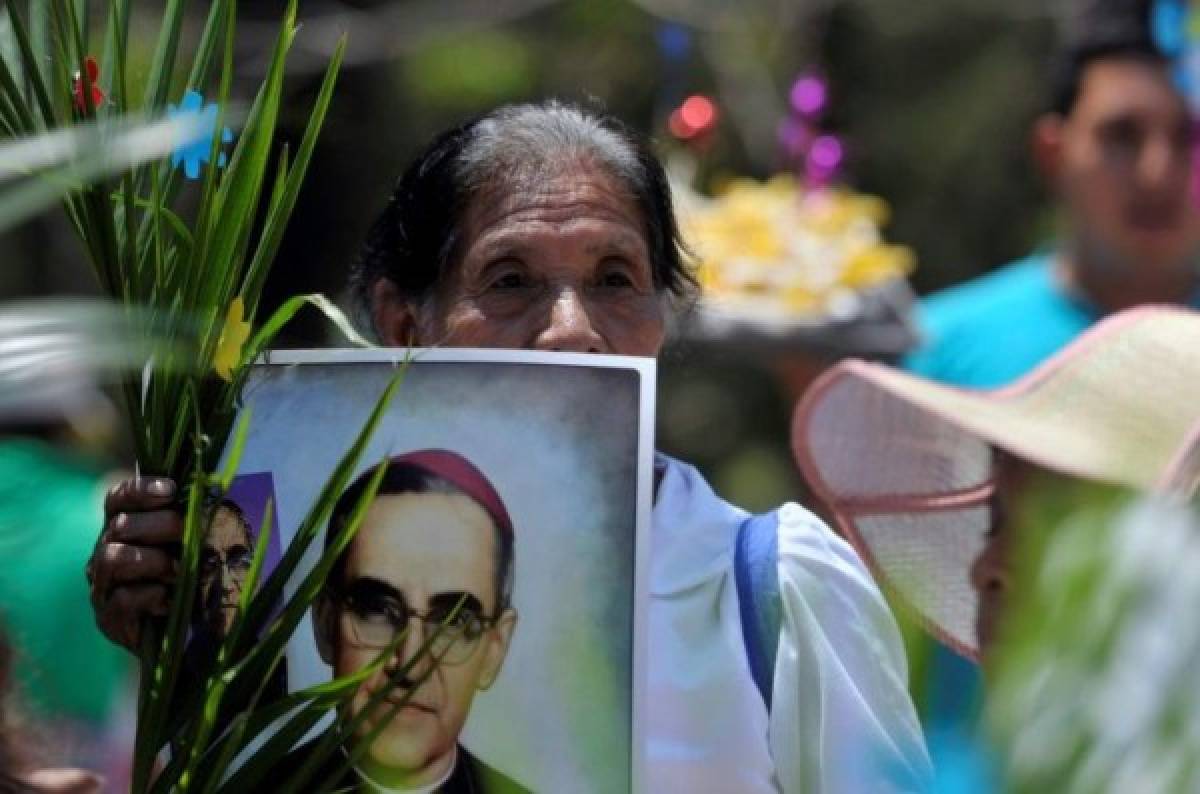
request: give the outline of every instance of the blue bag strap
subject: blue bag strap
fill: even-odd
[[[771,706],[774,671],[782,617],[778,575],[778,521],[776,513],[772,512],[749,517],[739,527],[735,544],[734,569],[744,643],[752,675],[769,711]]]

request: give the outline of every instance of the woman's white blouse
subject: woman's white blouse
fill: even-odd
[[[733,568],[733,552],[737,530],[748,514],[720,499],[693,467],[659,455],[658,466],[665,469],[653,509],[649,590],[646,735],[647,791],[725,794],[920,791],[928,787],[932,773],[912,702],[907,694],[905,657],[897,626],[874,582],[853,549],[804,508],[789,503],[779,510],[779,576],[783,613],[770,715],[752,678],[743,640]]]

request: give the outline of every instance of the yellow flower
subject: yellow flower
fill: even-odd
[[[886,280],[910,275],[915,267],[915,258],[911,250],[904,246],[884,244],[879,244],[857,252],[849,258],[841,279],[843,285],[854,288],[867,287]]]
[[[214,369],[219,376],[226,381],[232,381],[232,370],[241,363],[242,349],[250,335],[251,324],[244,320],[244,303],[242,297],[238,296],[230,304],[218,342],[214,358]]]

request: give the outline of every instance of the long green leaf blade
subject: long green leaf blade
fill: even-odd
[[[8,3],[8,8],[13,30],[21,56],[23,69],[42,115],[42,119],[47,129],[56,126],[56,115],[41,70],[41,63],[32,46],[29,31],[17,7],[18,3]],[[45,13],[45,9],[42,5],[40,13]]]
[[[184,18],[184,0],[167,0],[159,34],[148,77],[144,105],[147,110],[160,110],[165,107],[171,79],[175,65],[178,46]]]
[[[248,270],[246,280],[239,291],[247,300],[251,317],[256,312],[259,299],[269,265],[273,261],[296,201],[321,129],[330,104],[345,51],[347,40],[344,34],[340,39],[325,74],[305,131],[291,167],[282,199],[267,216],[260,241]]]
[[[257,115],[253,110],[231,159],[216,199],[216,215],[223,220],[217,227],[207,257],[215,266],[211,272],[218,272],[221,263],[237,264],[241,262],[254,219],[271,149],[282,96],[284,63],[295,33],[294,19],[295,2],[289,3],[264,83],[261,104],[256,103]],[[223,277],[211,278],[203,286],[202,300],[224,306],[231,299],[241,280],[233,278],[238,271],[235,267],[226,267]]]

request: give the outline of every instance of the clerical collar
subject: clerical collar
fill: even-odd
[[[365,785],[366,790],[374,794],[435,794],[451,777],[457,764],[457,746],[455,746],[451,762],[443,776],[434,783],[416,788],[401,788],[389,787],[380,783],[372,778],[357,765],[353,766],[355,772]]]

